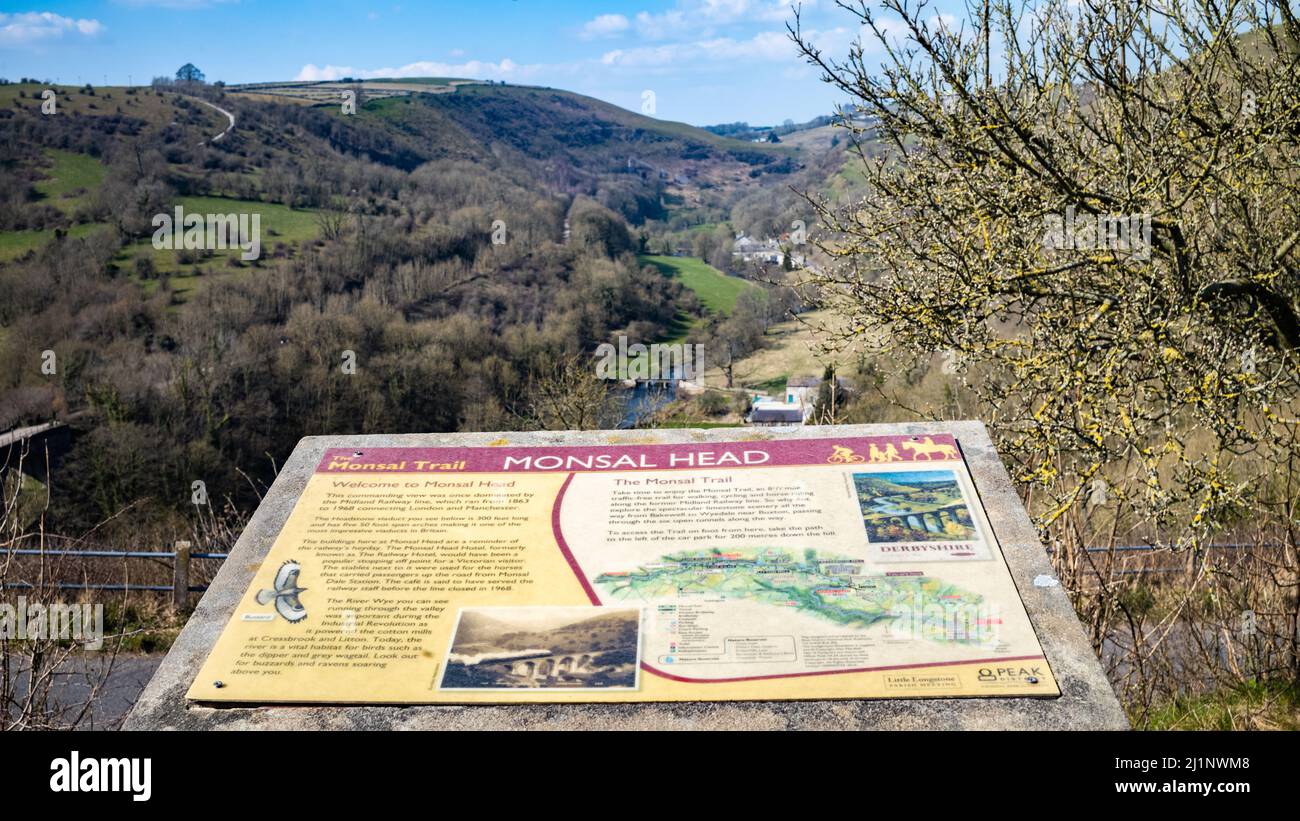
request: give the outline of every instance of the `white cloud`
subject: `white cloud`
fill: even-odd
[[[602,14],[587,22],[582,29],[579,36],[585,40],[605,38],[616,36],[625,32],[630,28],[631,24],[627,17],[621,14]]]
[[[661,42],[638,42],[605,51],[600,57],[580,58],[568,62],[520,64],[505,58],[498,62],[462,59],[459,51],[451,52],[447,61],[418,61],[399,66],[364,68],[351,65],[305,64],[295,79],[302,81],[331,81],[349,77],[361,78],[445,76],[560,86],[576,78],[581,84],[594,75],[687,75],[703,67],[750,65],[782,66],[807,74],[797,48],[783,26],[769,22],[776,19],[785,20],[789,14],[789,0],[680,0],[680,7],[654,16],[643,12],[632,19],[620,14],[603,14],[591,19],[577,31],[584,40],[654,33],[676,34]],[[832,54],[846,53],[856,37],[856,28],[840,27],[817,30],[805,27],[802,33],[805,39]],[[743,34],[687,26],[690,19],[745,23]],[[761,30],[754,32],[753,21],[770,21],[757,25]],[[806,9],[816,1],[801,0]]]
[[[647,12],[641,12],[636,15],[636,27],[639,34],[647,39],[663,39],[685,30],[690,26],[684,12],[675,10],[658,14],[651,14]]]
[[[601,62],[608,66],[637,67],[650,67],[672,65],[683,66],[692,63],[726,61],[790,59],[795,53],[793,46],[783,32],[763,32],[748,40],[736,40],[729,38],[718,38],[610,51],[602,55]]]
[[[739,40],[723,37],[660,45],[611,50],[600,57],[603,65],[614,67],[646,68],[667,66],[685,68],[693,64],[724,62],[790,62],[798,59],[799,51],[785,30],[759,32],[749,39]],[[832,52],[845,51],[852,40],[852,33],[843,27],[825,31],[804,31],[804,37],[819,47]]]
[[[473,60],[457,63],[430,61],[417,61],[398,67],[367,69],[346,66],[306,64],[294,79],[300,81],[331,81],[349,77],[365,79],[374,78],[455,77],[473,79],[526,80],[560,66],[530,65],[520,65],[507,58],[495,63]]]
[[[118,0],[126,5],[136,7],[158,7],[179,10],[186,10],[203,9],[216,5],[239,2],[239,0]]]
[[[944,29],[951,32],[955,32],[959,27],[959,19],[954,15],[945,13],[932,16],[928,21],[933,27]]]
[[[648,39],[664,39],[687,33],[698,34],[711,32],[713,27],[747,23],[783,23],[793,18],[792,0],[678,0],[677,8],[661,13],[640,12],[635,16],[636,32]],[[805,12],[816,7],[818,0],[802,0],[799,4]]]
[[[82,18],[77,19],[66,17],[50,12],[23,12],[19,13],[0,13],[0,46],[28,45],[55,38],[60,38],[65,34],[74,33],[90,37],[100,34],[106,29],[98,20]]]
[[[895,16],[882,16],[874,21],[881,34],[889,41],[898,46],[902,46],[911,36],[910,26],[903,20]],[[928,28],[933,32],[944,30],[955,32],[960,30],[960,20],[956,16],[946,13],[940,13],[931,16],[921,21],[923,26]],[[868,29],[864,29],[864,38],[869,39],[868,50],[873,50],[878,44],[875,35]]]

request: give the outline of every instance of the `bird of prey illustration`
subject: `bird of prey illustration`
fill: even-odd
[[[256,595],[256,601],[261,605],[269,604],[274,601],[275,610],[290,623],[296,623],[306,618],[307,612],[300,600],[299,594],[307,590],[298,586],[298,579],[302,567],[295,561],[286,561],[277,572],[273,583],[274,589],[261,589]]]

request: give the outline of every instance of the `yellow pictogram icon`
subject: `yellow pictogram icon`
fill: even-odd
[[[830,463],[839,464],[860,463],[865,462],[865,458],[859,455],[855,454],[853,450],[842,446],[833,445],[833,454],[826,460]]]

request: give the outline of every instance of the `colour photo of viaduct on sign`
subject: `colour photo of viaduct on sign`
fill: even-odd
[[[956,476],[950,469],[918,472],[855,474],[854,481],[869,540],[875,542],[947,541],[967,541],[976,536],[972,519]]]

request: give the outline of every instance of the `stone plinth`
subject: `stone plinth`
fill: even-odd
[[[312,437],[299,444],[126,722],[126,729],[550,729],[982,729],[1128,729],[1128,723],[1062,587],[1034,583],[1052,573],[1048,557],[982,424],[975,422],[763,429],[667,430],[608,432],[562,432]],[[236,607],[327,448],[460,447],[507,443],[522,446],[677,443],[837,436],[920,435],[950,433],[956,437],[1024,604],[1062,691],[1060,698],[1012,698],[530,705],[488,706],[235,706],[211,707],[188,702],[184,695]]]

